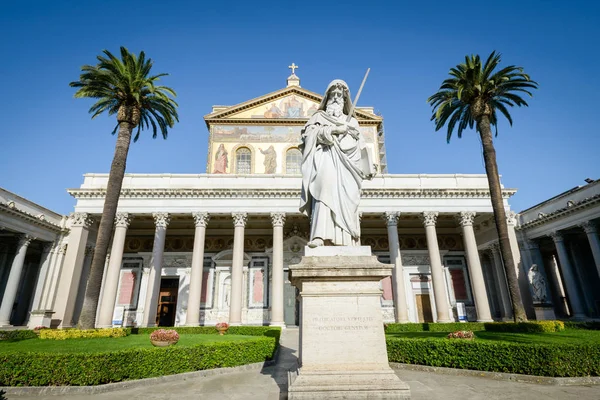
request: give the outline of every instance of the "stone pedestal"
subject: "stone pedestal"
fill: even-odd
[[[305,248],[305,255],[299,264],[290,266],[290,280],[300,291],[301,300],[299,370],[289,375],[288,398],[292,400],[309,399],[410,399],[409,386],[398,378],[389,366],[387,354],[380,301],[381,291],[379,281],[383,278],[391,275],[393,266],[380,263],[371,253],[370,247],[329,247]]]
[[[28,329],[34,329],[35,327],[42,326],[49,328],[51,325],[52,315],[55,313],[51,310],[35,310],[30,312],[30,317],[28,323]]]
[[[534,308],[535,312],[536,320],[540,321],[541,320],[556,320],[556,316],[552,305],[534,304]]]

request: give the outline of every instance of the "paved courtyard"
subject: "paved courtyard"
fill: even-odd
[[[50,399],[55,400],[59,398],[67,400],[98,399],[132,400],[137,399],[172,399],[177,400],[216,399],[267,400],[286,399],[287,371],[295,363],[298,344],[298,329],[286,329],[281,338],[281,350],[278,364],[261,370],[246,371],[200,378],[156,384],[93,395],[81,395],[37,396],[27,397],[10,395],[9,399]],[[521,399],[534,400],[563,399],[594,400],[600,399],[600,386],[554,386],[494,380],[486,378],[450,375],[418,371],[403,370],[398,372],[399,377],[410,385],[412,398],[416,400],[427,399],[461,400],[478,399],[492,400]]]

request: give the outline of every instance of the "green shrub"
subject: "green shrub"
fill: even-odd
[[[276,337],[278,341],[282,329],[278,327],[262,326],[232,326],[227,330],[227,334],[254,336],[265,336]],[[170,327],[167,329],[172,329],[181,334],[217,334],[219,333],[214,326],[198,326],[194,327]],[[150,328],[127,328],[126,331],[132,334],[149,334],[159,329],[163,329],[163,327],[154,327]]]
[[[393,333],[408,332],[421,332],[425,331],[438,332],[451,332],[461,330],[466,330],[477,331],[484,330],[484,324],[476,322],[468,322],[466,323],[394,323],[385,325],[385,333],[389,334]]]
[[[40,339],[61,340],[81,338],[103,338],[110,337],[114,338],[127,336],[127,331],[122,328],[106,328],[104,329],[91,329],[87,330],[73,329],[42,329],[39,331]]]
[[[568,322],[564,322],[564,327],[567,329],[590,330],[600,330],[600,321],[583,321],[579,322],[567,321]]]
[[[0,341],[4,340],[9,341],[16,341],[37,338],[37,334],[32,330],[11,330],[9,331],[0,331]]]
[[[516,323],[512,322],[501,322],[485,323],[484,326],[486,331],[497,332],[527,333],[554,332],[559,332],[564,330],[564,323],[561,321],[547,320],[549,321],[533,321]]]
[[[440,339],[431,339],[414,340],[401,338],[387,337],[388,361],[402,363],[476,370],[558,377],[593,376],[600,376],[600,346],[587,344],[583,345],[555,345],[497,342],[459,341]]]
[[[276,347],[276,338],[263,336],[241,341],[207,343],[193,346],[172,346],[165,348],[145,348],[99,353],[35,353],[13,352],[0,354],[0,386],[95,385],[134,379],[139,379],[223,367],[230,367],[268,360],[273,357]]]

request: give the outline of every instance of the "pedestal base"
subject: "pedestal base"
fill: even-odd
[[[380,301],[382,291],[378,285],[382,278],[391,275],[392,265],[380,263],[367,246],[355,247],[330,246],[305,250],[305,255],[299,264],[290,266],[290,279],[293,285],[300,289],[301,304],[300,343],[299,355],[301,368],[297,372],[289,374],[288,398],[293,400],[304,399],[410,399],[409,386],[400,380],[389,366],[387,354]]]
[[[555,311],[554,313],[554,308],[551,306],[538,305],[534,305],[535,314],[536,316],[536,320],[555,320],[556,318]]]
[[[30,312],[30,317],[28,323],[28,328],[33,329],[36,327],[42,326],[47,328],[51,328],[52,315],[55,313],[51,310],[35,310]]]
[[[411,399],[409,386],[398,378],[393,370],[367,371],[307,371],[300,369],[299,373],[290,372],[288,376],[288,399],[293,400],[336,399]]]

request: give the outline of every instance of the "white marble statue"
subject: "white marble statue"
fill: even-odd
[[[311,117],[302,131],[302,187],[300,211],[309,216],[311,223],[309,248],[327,245],[360,246],[360,229],[358,209],[361,189],[363,179],[371,179],[374,173],[374,166],[371,161],[364,139],[359,131],[359,124],[355,118],[348,119],[352,106],[348,85],[343,80],[334,80],[329,85],[318,109]]]
[[[528,279],[532,287],[533,291],[533,299],[534,303],[545,303],[547,298],[547,294],[546,281],[543,275],[539,270],[538,264],[533,264],[530,269],[528,275]]]

